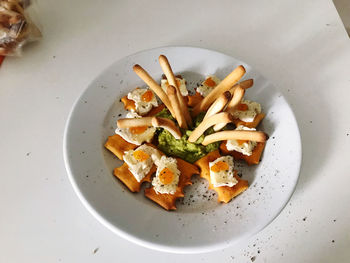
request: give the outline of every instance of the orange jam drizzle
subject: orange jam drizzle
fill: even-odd
[[[146,129],[149,127],[145,126],[139,126],[135,127],[131,127],[130,129],[130,132],[133,134],[141,134],[146,131]]]
[[[240,145],[244,145],[242,144],[247,143],[250,141],[246,140],[237,140],[237,143]]]
[[[226,162],[222,161],[220,161],[216,163],[211,167],[211,171],[216,172],[225,171],[229,170],[229,166]]]
[[[141,100],[144,102],[149,102],[153,99],[153,95],[152,91],[149,90],[147,91],[142,95]]]
[[[147,158],[148,160],[150,156],[148,154],[141,150],[136,150],[135,152],[134,150],[133,157],[138,161],[143,162],[147,160]]]
[[[166,167],[166,168],[163,169],[159,174],[159,179],[162,184],[167,185],[171,183],[172,183],[172,182],[174,178],[174,174],[170,169]]]
[[[216,82],[210,77],[206,79],[204,83],[206,86],[210,87],[214,87],[216,84]]]
[[[241,103],[237,105],[237,110],[242,111],[247,111],[248,109],[248,105],[243,103]]]

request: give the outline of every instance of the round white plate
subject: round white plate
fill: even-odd
[[[215,51],[191,47],[165,47],[140,52],[117,61],[101,73],[88,87],[76,102],[69,117],[65,131],[64,146],[64,158],[70,180],[77,194],[88,210],[103,224],[116,233],[129,240],[146,247],[164,251],[182,253],[195,253],[221,249],[258,232],[271,222],[280,212],[291,197],[297,182],[301,161],[301,143],[297,123],[290,107],[281,93],[267,80],[247,64],[234,58]],[[160,53],[167,56],[175,73],[180,74],[186,79],[189,87],[193,87],[204,79],[206,75],[214,74],[222,79],[237,66],[243,64],[247,71],[243,79],[254,78],[255,85],[246,92],[246,98],[260,102],[266,115],[259,128],[269,134],[270,138],[267,142],[261,164],[251,167],[237,161],[236,167],[245,179],[249,181],[250,187],[243,193],[228,204],[218,204],[215,192],[207,190],[207,182],[197,176],[193,177],[194,184],[186,188],[186,195],[184,199],[177,202],[177,211],[168,212],[145,197],[142,190],[136,194],[129,192],[125,186],[113,176],[112,170],[123,163],[103,147],[108,136],[113,135],[116,127],[116,120],[125,114],[120,98],[136,87],[145,85],[133,71],[132,66],[137,63],[143,66],[156,80],[160,80],[162,72],[157,60]]]

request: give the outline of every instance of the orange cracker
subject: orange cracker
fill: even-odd
[[[225,186],[219,187],[215,187],[211,184],[210,177],[210,173],[209,162],[211,162],[222,156],[219,154],[219,150],[215,150],[195,162],[196,165],[199,166],[201,171],[200,176],[201,177],[207,180],[209,184],[209,189],[211,189],[215,190],[218,194],[218,202],[222,202],[227,203],[237,196],[248,188],[248,181],[244,180],[237,176],[237,171],[235,171],[235,175],[234,175],[238,182],[237,184],[231,187]]]
[[[139,192],[142,184],[144,182],[151,182],[151,177],[156,171],[156,167],[157,166],[153,165],[149,173],[139,182],[138,182],[130,171],[128,166],[125,162],[123,165],[114,169],[114,175],[132,192]]]
[[[135,103],[134,101],[127,98],[127,95],[121,98],[122,103],[123,101],[124,107],[125,109],[131,111],[131,110],[135,111],[136,109]]]
[[[187,105],[191,107],[193,107],[198,104],[203,100],[203,96],[199,93],[197,92],[193,95],[188,95],[187,98]]]
[[[120,136],[116,134],[112,136],[109,136],[105,144],[105,147],[110,151],[116,155],[120,160],[123,160],[123,156],[125,151],[133,150],[134,149],[138,147],[137,145],[130,143],[126,141]]]
[[[242,125],[247,127],[250,128],[256,128],[264,118],[265,116],[265,114],[264,113],[260,113],[258,114],[257,114],[252,122],[246,122],[242,121],[239,119],[234,119],[233,122],[236,126]]]
[[[188,185],[192,185],[191,178],[193,174],[199,174],[199,171],[197,167],[179,158],[176,158],[178,168],[180,172],[179,182],[177,188],[176,192],[172,195],[170,194],[166,194],[156,193],[153,187],[145,189],[145,196],[158,204],[167,210],[176,210],[176,200],[181,197],[184,197],[183,188]]]
[[[236,151],[229,151],[226,146],[226,141],[225,141],[221,143],[220,148],[221,152],[226,155],[230,155],[234,157],[235,160],[239,160],[238,159],[246,161],[248,165],[251,165],[258,164],[260,161],[261,156],[263,152],[265,146],[265,142],[258,142],[256,146],[252,152],[252,155],[248,156]]]

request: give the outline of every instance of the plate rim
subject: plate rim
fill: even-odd
[[[72,105],[65,124],[63,139],[63,159],[69,180],[78,198],[83,204],[86,209],[104,226],[114,233],[127,240],[143,247],[163,252],[182,254],[194,254],[212,252],[232,246],[239,241],[230,240],[209,245],[190,246],[186,247],[162,245],[157,243],[154,243],[130,234],[126,231],[120,229],[107,220],[97,212],[93,206],[87,201],[74,178],[70,163],[68,149],[68,137],[72,118],[75,109],[87,91],[91,83],[95,82],[100,76],[104,72],[110,68],[114,64],[120,61],[136,55],[142,53],[153,51],[159,49],[165,49],[169,48],[173,49],[180,48],[184,48],[197,49],[218,54],[227,56],[247,65],[253,69],[250,64],[244,62],[226,53],[210,49],[187,45],[171,45],[167,46],[161,46],[142,50],[117,59],[101,70],[89,83],[77,98]],[[244,241],[260,232],[271,224],[282,212],[292,197],[294,193],[300,177],[300,173],[302,165],[302,144],[301,135],[298,122],[293,109],[287,98],[283,96],[289,108],[292,112],[293,120],[296,124],[298,147],[297,151],[299,157],[297,170],[298,172],[296,179],[287,199],[281,206],[278,213],[270,219],[267,223],[253,231],[241,236],[240,241]],[[257,72],[266,79],[258,70]],[[272,83],[275,88],[276,86]]]

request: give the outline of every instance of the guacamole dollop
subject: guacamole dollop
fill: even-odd
[[[216,142],[205,146],[201,144],[205,136],[214,132],[213,128],[209,128],[195,143],[188,142],[188,138],[191,134],[193,130],[181,130],[183,135],[178,141],[167,130],[161,129],[158,130],[158,148],[166,154],[171,156],[175,156],[187,161],[193,163],[207,154],[219,148],[220,142]],[[173,119],[171,115],[167,109],[165,109],[156,115],[165,118]],[[195,128],[200,124],[204,117],[205,113],[201,113],[195,118],[194,122]]]

